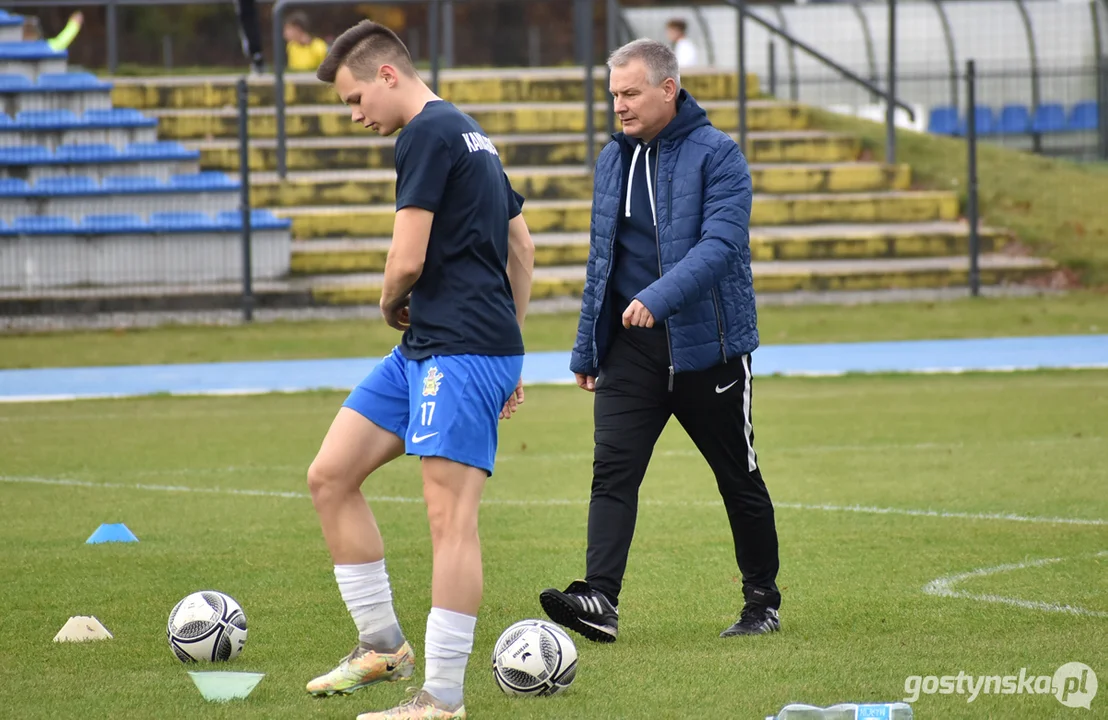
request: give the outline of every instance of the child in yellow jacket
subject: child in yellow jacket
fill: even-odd
[[[77,11],[72,14],[63,30],[55,37],[47,40],[50,47],[56,51],[66,50],[77,36],[83,24],[83,13]],[[23,30],[24,40],[41,40],[43,36],[41,24],[38,18],[33,16],[25,16]]]
[[[287,42],[286,50],[287,66],[290,71],[299,72],[315,72],[326,56],[328,51],[327,45],[321,38],[315,37],[309,32],[307,16],[302,12],[297,11],[289,14],[284,21],[283,32],[284,38]]]

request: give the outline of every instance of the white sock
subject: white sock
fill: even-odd
[[[342,597],[358,629],[360,641],[376,650],[393,651],[403,644],[404,637],[393,609],[392,596],[384,560],[356,565],[334,565],[334,573]]]
[[[469,656],[472,651],[476,617],[433,607],[428,617],[425,643],[426,673],[423,688],[438,700],[448,705],[457,706],[462,705],[464,675]]]

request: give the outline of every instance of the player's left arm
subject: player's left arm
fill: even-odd
[[[507,272],[512,291],[518,323],[522,331],[530,298],[534,265],[535,245],[522,213],[509,220],[509,251]]]
[[[434,213],[420,207],[410,206],[397,211],[394,223],[393,236],[385,266],[381,302],[381,309],[390,326],[403,330],[408,324],[408,318],[400,314],[406,308],[411,291],[423,271]]]
[[[508,229],[508,261],[506,270],[511,287],[518,325],[523,329],[531,292],[534,265],[535,245],[522,213],[523,197],[513,190],[505,174],[505,184],[509,202],[510,217]],[[501,419],[508,419],[524,401],[524,392],[521,377],[516,388],[505,404],[500,415]]]
[[[512,291],[518,323],[522,331],[530,297],[534,264],[535,245],[521,211],[526,199],[513,189],[505,172],[503,176],[509,207],[508,257],[507,272]]]

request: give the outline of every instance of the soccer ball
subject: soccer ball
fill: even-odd
[[[177,603],[169,615],[166,632],[169,644],[176,657],[182,662],[213,661],[225,661],[235,658],[242,652],[247,636],[247,619],[241,607],[232,597],[218,591],[206,590],[192,593]]]
[[[566,689],[574,680],[577,668],[577,652],[573,641],[561,627],[545,621],[531,619],[517,622],[505,630],[496,642],[492,657],[493,673],[498,686],[505,694],[517,696],[542,695],[555,695]]]

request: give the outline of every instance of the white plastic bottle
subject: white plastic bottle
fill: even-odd
[[[860,704],[839,704],[825,708],[801,704],[789,704],[776,715],[765,718],[768,720],[914,720],[911,706],[902,702],[892,703]]]

